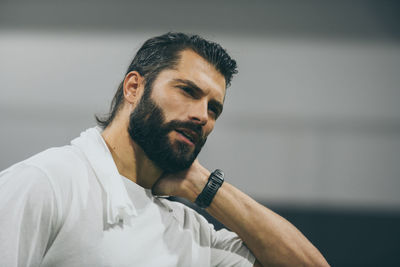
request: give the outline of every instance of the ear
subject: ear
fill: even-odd
[[[137,102],[143,92],[144,82],[144,77],[141,75],[136,71],[130,71],[125,77],[123,86],[123,90],[125,101],[126,101],[131,104],[133,104]]]

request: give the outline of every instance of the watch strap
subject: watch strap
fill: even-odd
[[[218,190],[220,188],[224,181],[224,174],[222,170],[218,169],[215,170],[215,171],[210,174],[207,184],[205,186],[202,191],[198,196],[195,201],[195,204],[202,208],[206,208],[210,205]]]

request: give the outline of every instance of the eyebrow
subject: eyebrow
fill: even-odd
[[[174,82],[182,83],[194,90],[203,95],[205,94],[203,90],[192,81],[191,80],[183,79],[173,79]],[[212,98],[209,102],[210,105],[217,109],[218,114],[216,115],[218,116],[222,113],[223,109],[223,104],[217,100],[213,99]]]

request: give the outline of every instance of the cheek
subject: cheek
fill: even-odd
[[[177,119],[180,120],[185,120],[186,118],[186,114],[190,107],[190,105],[189,101],[183,101],[182,97],[174,95],[172,95],[166,99],[161,99],[159,104],[163,111],[166,119],[168,121]]]
[[[205,137],[208,137],[211,132],[213,131],[214,127],[214,123],[209,123],[204,127],[204,131]]]

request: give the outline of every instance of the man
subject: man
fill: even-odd
[[[222,110],[227,87],[236,71],[236,64],[221,46],[196,36],[190,36],[180,33],[168,33],[146,41],[136,54],[113,100],[109,117],[97,119],[102,128],[87,129],[68,146],[49,149],[13,166],[0,173],[0,266],[251,266],[285,265],[290,266],[327,266],[327,262],[315,247],[290,223],[223,180],[223,172],[219,170],[211,172],[202,166],[196,159]],[[180,196],[204,208],[233,232],[225,230],[216,231],[198,214],[186,206],[157,196]]]

